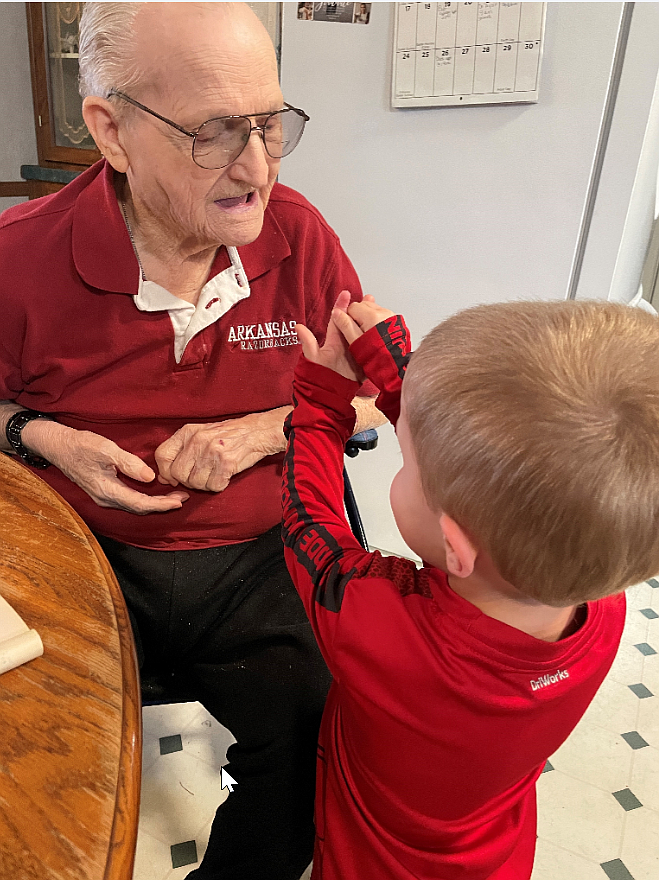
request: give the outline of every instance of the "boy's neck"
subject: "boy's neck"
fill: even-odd
[[[507,583],[493,584],[475,571],[469,578],[460,578],[450,575],[448,579],[451,589],[456,593],[477,607],[486,615],[540,640],[554,642],[571,635],[578,627],[579,622],[576,618],[577,606],[559,608],[542,604],[522,594]]]

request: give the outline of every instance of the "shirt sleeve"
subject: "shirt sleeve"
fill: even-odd
[[[15,306],[12,298],[4,297],[4,331],[0,340],[0,400],[14,400],[24,391],[24,384],[21,367],[22,355],[22,343],[25,333],[25,322],[24,317]]]
[[[330,669],[336,672],[336,658],[333,651],[334,642],[340,628],[346,629],[346,613],[349,619],[349,628],[363,635],[364,631],[353,619],[355,611],[342,611],[347,588],[378,571],[378,577],[387,579],[387,571],[401,561],[364,550],[353,534],[345,516],[343,498],[344,446],[354,429],[355,413],[351,403],[359,384],[301,356],[294,377],[294,409],[287,419],[285,427],[288,443],[283,470],[283,510],[282,533],[286,562],[293,581],[303,602],[318,642]],[[387,348],[386,338],[394,337],[374,328],[364,336],[372,335],[373,348],[364,345],[364,360],[376,384],[382,389],[379,399],[386,399],[389,410],[393,412],[400,389],[399,369]],[[416,567],[409,561],[407,578],[415,579]]]
[[[403,317],[399,315],[394,315],[378,324],[356,340],[349,348],[356,362],[362,367],[367,378],[380,391],[375,404],[395,427],[400,413],[400,398],[402,383],[410,356],[410,334]]]

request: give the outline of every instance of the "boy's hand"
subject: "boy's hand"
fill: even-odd
[[[351,303],[347,309],[340,309],[335,308],[332,314],[332,320],[349,345],[373,327],[385,319],[394,315],[395,313],[378,305],[372,296],[367,295],[362,302]]]
[[[304,355],[308,360],[322,365],[338,373],[346,378],[360,382],[364,381],[364,375],[348,351],[348,344],[337,328],[335,321],[337,315],[343,315],[347,318],[345,311],[350,302],[350,291],[342,291],[337,299],[328,325],[326,337],[323,347],[319,347],[317,340],[308,328],[302,324],[297,324],[295,330],[301,342]]]

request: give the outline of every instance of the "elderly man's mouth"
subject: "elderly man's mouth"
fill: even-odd
[[[254,191],[240,196],[220,199],[215,200],[214,204],[224,211],[235,213],[240,213],[255,207],[258,203],[258,192]]]

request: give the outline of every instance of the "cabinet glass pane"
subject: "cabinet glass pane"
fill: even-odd
[[[48,55],[49,95],[52,117],[51,123],[56,146],[82,149],[93,149],[95,145],[82,118],[82,100],[78,92],[78,29],[84,3],[44,2],[47,51]]]

